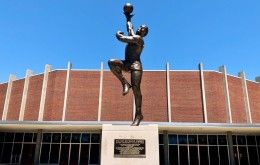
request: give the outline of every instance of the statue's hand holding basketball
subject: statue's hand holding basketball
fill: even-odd
[[[133,15],[134,14],[130,14],[133,12],[133,7],[130,3],[126,3],[124,6],[123,10],[126,17],[127,21],[131,21],[131,19]]]

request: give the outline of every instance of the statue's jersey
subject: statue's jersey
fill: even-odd
[[[140,58],[141,53],[143,49],[143,45],[135,43],[128,43],[125,49],[125,61],[123,61],[124,65],[125,65],[126,69],[133,70],[142,70],[142,66]]]

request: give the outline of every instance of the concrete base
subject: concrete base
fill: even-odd
[[[121,126],[108,124],[104,124],[102,127],[101,161],[101,165],[159,165],[159,143],[158,136],[159,134],[158,129],[158,125],[136,126]],[[138,157],[133,158],[133,157],[128,158],[122,157],[116,157],[114,154],[114,145],[115,139],[144,139],[146,147],[145,148],[145,157]]]

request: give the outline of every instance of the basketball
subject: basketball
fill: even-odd
[[[124,6],[123,11],[124,9],[124,13],[128,14],[132,13],[133,9],[133,5],[129,4],[131,3],[126,3]]]

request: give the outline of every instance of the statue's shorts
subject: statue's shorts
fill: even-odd
[[[142,65],[140,61],[131,62],[127,61],[122,61],[124,66],[123,65],[123,69],[126,71],[130,71],[128,72],[133,71],[142,71]]]

